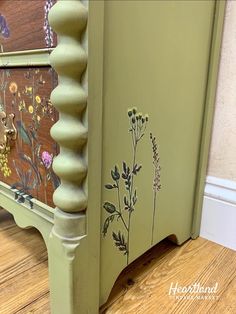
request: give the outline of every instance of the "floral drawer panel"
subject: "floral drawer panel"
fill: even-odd
[[[11,113],[15,113],[14,124],[17,130],[17,137],[16,141],[12,143],[8,153],[0,155],[0,180],[8,184],[15,193],[15,199],[20,203],[24,203],[33,208],[33,198],[53,207],[52,194],[59,184],[59,180],[52,169],[52,163],[54,156],[58,154],[58,146],[50,136],[50,128],[58,119],[58,113],[52,105],[50,99],[50,93],[57,83],[57,77],[55,72],[48,66],[43,68],[0,69],[0,111],[4,110],[8,116]]]
[[[57,0],[39,0],[35,1],[29,0],[16,0],[18,1],[1,0],[0,7],[0,52],[7,52],[20,51],[43,48],[50,48],[55,46],[56,37],[49,25],[48,20],[48,13],[50,9]]]

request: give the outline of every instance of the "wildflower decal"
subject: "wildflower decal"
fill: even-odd
[[[42,154],[42,157],[41,157],[43,164],[47,170],[48,169],[49,169],[52,163],[53,157],[54,156],[46,151],[45,150]]]
[[[4,39],[6,39],[10,37],[10,32],[9,28],[7,24],[7,22],[4,16],[0,13],[0,33]],[[3,52],[3,46],[4,45],[0,44],[1,52]]]
[[[6,147],[6,152],[4,153],[0,153],[0,169],[4,176],[5,177],[9,177],[11,174],[12,173],[11,170],[8,165],[8,156],[10,151],[10,147]]]
[[[117,194],[117,204],[114,204],[109,201],[104,202],[103,207],[108,214],[108,216],[105,220],[102,232],[105,237],[109,227],[116,217],[118,222],[119,220],[125,231],[125,234],[120,230],[112,232],[112,237],[115,245],[126,257],[127,264],[129,263],[130,243],[130,236],[132,215],[134,212],[138,200],[137,189],[135,185],[135,179],[141,170],[143,166],[137,162],[137,151],[139,142],[143,139],[146,129],[148,121],[148,116],[137,112],[137,108],[128,109],[129,128],[128,130],[131,136],[132,150],[132,164],[129,166],[127,162],[123,161],[122,166],[122,170],[119,169],[118,165],[115,165],[113,169],[111,169],[111,183],[106,184],[105,188],[109,190],[116,190]],[[121,185],[123,185],[125,190],[123,197],[121,195]]]
[[[153,210],[152,229],[152,233],[151,244],[153,244],[153,240],[154,230],[156,218],[156,209],[157,193],[161,190],[160,175],[161,168],[160,165],[160,160],[158,148],[156,140],[156,139],[151,132],[150,135],[150,139],[152,144],[153,160],[154,173],[153,178]]]
[[[117,196],[117,202],[113,202],[106,200],[103,204],[103,209],[106,211],[107,215],[103,224],[102,233],[105,238],[111,225],[114,221],[118,221],[120,224],[119,230],[112,230],[111,234],[114,244],[117,248],[126,258],[127,266],[129,262],[130,250],[130,234],[132,227],[132,217],[136,209],[138,201],[138,194],[135,182],[136,177],[142,172],[142,164],[137,159],[137,151],[140,143],[144,138],[149,119],[148,114],[144,115],[138,112],[136,107],[128,110],[129,129],[128,130],[131,138],[132,152],[132,161],[130,165],[125,161],[122,162],[122,166],[120,167],[116,164],[111,170],[111,181],[105,185],[105,189],[115,192]],[[151,242],[151,246],[153,243],[153,235],[156,218],[157,194],[161,190],[160,177],[160,158],[156,139],[151,132],[150,135],[152,147],[153,170],[153,202],[152,219]]]
[[[53,107],[49,98],[48,79],[53,81],[54,75],[52,69],[44,70],[36,68],[29,68],[26,70],[1,69],[0,74],[0,110],[6,111],[9,110],[15,113],[15,123],[18,134],[17,140],[14,146],[11,150],[12,152],[11,158],[9,158],[10,146],[5,154],[0,154],[0,181],[4,178],[4,182],[10,185],[13,192],[14,192],[16,201],[20,203],[26,203],[33,209],[33,196],[47,204],[53,206],[51,198],[52,191],[56,189],[60,183],[59,179],[52,170],[52,165],[53,157],[58,154],[58,146],[50,140],[44,138],[45,135],[44,128],[49,128],[57,119],[57,114],[55,108]],[[13,74],[17,71],[17,75]]]
[[[45,1],[44,12],[44,25],[45,37],[45,41],[46,45],[48,48],[53,47],[53,33],[52,29],[49,24],[48,17],[49,12],[54,3],[54,1],[52,0],[47,0]]]
[[[11,82],[9,85],[9,91],[14,95],[17,93],[18,87],[16,82]]]

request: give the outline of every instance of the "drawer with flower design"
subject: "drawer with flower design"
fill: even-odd
[[[6,0],[1,0],[0,11],[0,52],[11,52],[29,50],[44,48],[50,48],[55,46],[56,37],[49,25],[48,18],[48,13],[50,9],[57,0],[39,0],[35,1],[23,0],[12,1]]]
[[[50,99],[50,93],[57,83],[57,77],[54,71],[49,67],[43,67],[41,68],[28,68],[6,69],[0,69],[0,128],[7,128],[7,124],[12,123],[12,127],[8,128],[10,135],[12,129],[15,128],[15,139],[7,142],[8,143],[4,150],[0,150],[0,180],[9,185],[14,192],[16,201],[20,203],[24,203],[33,208],[33,198],[53,207],[52,194],[59,184],[59,180],[52,170],[52,163],[54,156],[58,154],[58,146],[49,135],[51,126],[58,120],[58,113],[52,105]],[[5,132],[0,132],[2,136]]]

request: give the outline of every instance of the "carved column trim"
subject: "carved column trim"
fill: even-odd
[[[87,206],[87,196],[84,187],[84,180],[87,174],[87,165],[85,151],[87,140],[86,114],[87,98],[87,92],[82,81],[83,74],[87,65],[87,54],[83,47],[82,38],[86,29],[87,21],[87,8],[78,0],[59,0],[51,9],[49,15],[50,24],[58,36],[58,45],[51,54],[50,59],[51,64],[58,74],[59,78],[59,84],[52,92],[51,97],[52,103],[56,107],[60,114],[60,119],[51,129],[51,135],[60,146],[60,154],[54,159],[53,166],[54,171],[61,178],[61,184],[54,193],[53,198],[54,203],[60,210],[70,213],[84,211]]]

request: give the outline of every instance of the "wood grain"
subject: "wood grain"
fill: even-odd
[[[22,314],[35,313],[50,313],[49,308],[48,265],[47,264],[47,254],[45,245],[40,235],[35,229],[23,230],[16,226],[11,215],[0,209],[0,240],[1,244],[0,259],[0,314],[9,314],[18,313]]]
[[[113,288],[108,302],[100,308],[100,313],[113,314],[169,314],[176,313],[180,314],[197,313],[201,314],[236,313],[236,252],[199,237],[197,240],[191,240],[179,247],[166,240],[163,241],[147,252],[122,272]],[[43,314],[50,314],[49,301],[47,259],[46,247],[39,233],[35,229],[23,230],[15,225],[11,215],[0,209],[0,239],[2,247],[0,253],[0,313],[7,314],[26,314],[30,313]],[[219,283],[218,300],[176,300],[168,296],[168,292],[171,282],[178,282],[181,286],[200,282],[203,286],[212,285],[217,281]]]
[[[222,313],[236,313],[236,301],[232,302],[236,284],[236,252],[206,240],[199,238],[196,240],[191,240],[179,247],[170,244],[165,241],[159,244],[141,258],[136,261],[129,266],[129,272],[122,272],[115,285],[108,301],[105,305],[101,307],[101,313],[130,314],[159,313],[163,314],[176,313],[221,313],[221,309],[227,308],[227,312]],[[171,282],[178,283],[182,286],[198,283],[205,286],[212,286],[215,282],[219,282],[218,300],[177,300],[168,296],[168,292],[170,287]],[[228,285],[231,285],[232,291],[228,290]],[[164,249],[164,254],[159,253]]]
[[[46,3],[46,0],[2,0],[0,2],[0,13],[5,17],[10,33],[10,37],[6,38],[0,34],[0,43],[2,46],[4,52],[8,52],[21,51],[42,48],[46,48],[47,46],[45,39],[46,34],[45,33],[44,26],[45,16],[44,7]],[[48,46],[50,47],[55,46],[56,42],[56,37],[53,33],[53,45]]]

